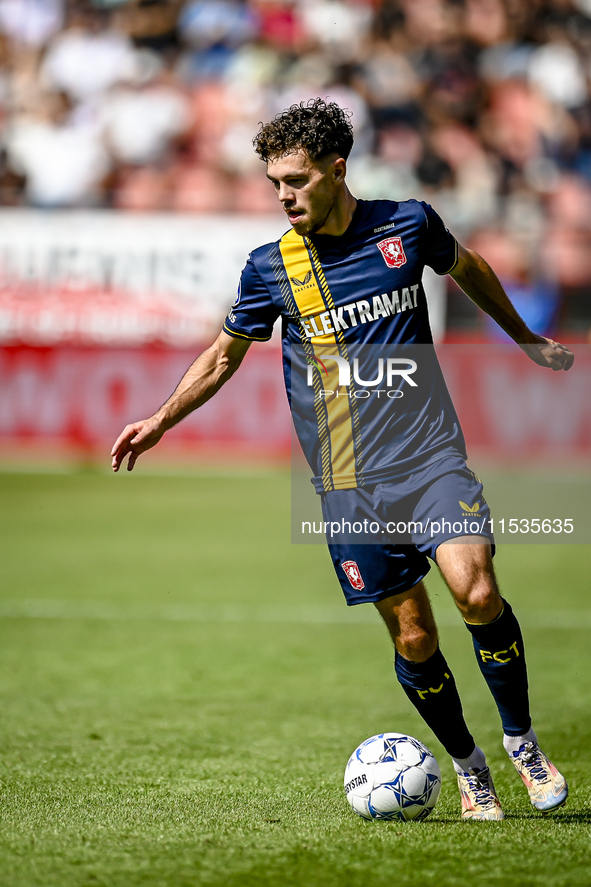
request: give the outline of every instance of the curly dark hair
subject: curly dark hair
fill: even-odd
[[[347,159],[351,151],[353,143],[353,130],[349,119],[351,114],[333,102],[328,103],[319,98],[293,105],[266,124],[261,123],[260,128],[253,141],[254,148],[261,159],[265,161],[304,149],[310,158],[315,161],[334,152]]]

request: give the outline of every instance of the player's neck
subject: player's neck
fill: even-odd
[[[357,200],[351,193],[345,184],[342,193],[338,195],[333,208],[324,225],[315,233],[338,237],[343,235],[347,230],[352,220],[357,204]]]

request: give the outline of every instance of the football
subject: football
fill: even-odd
[[[374,820],[394,820],[405,821],[426,819],[436,804],[441,789],[441,773],[435,757],[425,745],[411,736],[392,732],[373,736],[364,741],[352,754],[345,769],[344,784],[347,800],[355,812],[365,819]]]

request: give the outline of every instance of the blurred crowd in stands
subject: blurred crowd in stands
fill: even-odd
[[[350,109],[357,138],[349,167],[350,188],[357,197],[425,198],[439,210],[454,233],[489,259],[527,320],[538,330],[589,328],[591,314],[591,0],[84,0],[0,0],[0,199],[3,205],[43,207],[108,207],[138,211],[279,213],[276,198],[250,142],[259,125],[291,104],[321,95]],[[449,294],[455,325],[473,323],[470,304]]]

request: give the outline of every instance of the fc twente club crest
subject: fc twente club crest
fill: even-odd
[[[342,566],[352,587],[357,590],[362,590],[365,586],[365,585],[358,566],[356,562],[351,560],[349,560],[342,563]]]
[[[382,240],[376,244],[380,250],[387,265],[393,268],[397,268],[403,265],[407,261],[403,246],[401,236],[395,236]]]

